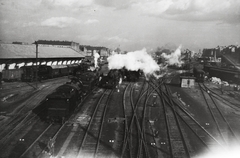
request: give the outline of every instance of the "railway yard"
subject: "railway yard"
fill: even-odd
[[[215,147],[219,147],[224,150],[236,143],[239,147],[240,133],[240,107],[239,92],[221,91],[220,86],[210,82],[200,83],[196,82],[194,88],[181,88],[179,85],[179,75],[170,77],[157,79],[153,78],[146,80],[142,75],[137,82],[130,82],[124,81],[118,88],[108,89],[94,87],[92,91],[85,96],[69,119],[63,123],[55,123],[43,121],[38,117],[37,112],[33,112],[44,99],[59,86],[69,81],[69,77],[63,77],[41,81],[37,83],[37,89],[35,83],[16,82],[4,83],[1,85],[0,94],[1,101],[0,108],[0,154],[2,158],[13,158],[17,157],[28,158],[37,157],[41,158],[50,157],[62,157],[66,158],[79,157],[100,157],[153,158],[157,157],[172,158],[200,157],[204,153],[210,151]]]

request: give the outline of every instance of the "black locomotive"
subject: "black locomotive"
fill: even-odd
[[[83,98],[83,93],[81,90],[82,87],[80,81],[76,80],[78,79],[73,78],[70,82],[66,82],[68,83],[62,85],[57,88],[42,101],[39,106],[34,109],[33,108],[33,112],[37,114],[43,121],[50,122],[58,122],[62,123],[68,119],[74,111],[79,104]]]
[[[73,71],[74,76],[71,76],[71,81],[67,82],[67,83],[60,86],[52,93],[48,95],[44,101],[35,109],[34,110],[35,113],[39,113],[38,114],[42,120],[49,122],[65,122],[71,115],[74,111],[80,104],[87,94],[89,94],[98,82],[99,78],[98,72],[95,68],[90,65],[83,63]]]
[[[107,75],[105,75],[101,74],[100,78],[99,87],[104,88],[112,89],[116,88],[119,83],[120,83],[123,77],[123,76],[120,70],[116,69],[113,69],[109,71]]]
[[[124,68],[122,69],[111,69],[108,73],[107,75],[101,75],[100,79],[99,86],[103,88],[116,88],[120,83],[124,81],[133,82],[137,82],[141,74],[140,70],[136,71],[134,71],[128,70]]]
[[[41,102],[41,104],[36,108],[32,111],[35,113],[44,121],[49,122],[53,122],[62,123],[66,121],[73,113],[76,108],[80,105],[82,101],[85,97],[93,88],[95,84],[93,80],[89,80],[88,82],[82,82],[79,78],[73,77],[72,76],[71,81],[70,81],[65,84],[62,85],[55,89],[55,91],[47,96],[45,100]]]
[[[194,67],[193,70],[193,74],[196,79],[196,82],[204,82],[205,74],[205,73],[202,69]]]
[[[123,72],[124,80],[130,82],[134,82],[138,81],[138,80],[141,75],[141,71],[140,70],[136,71],[126,70],[128,69],[123,69],[122,72]]]
[[[74,73],[74,76],[80,80],[82,84],[83,88],[83,91],[84,89],[85,93],[87,93],[93,89],[95,85],[99,84],[98,83],[100,74],[99,73],[98,68],[95,68],[93,64],[86,62],[82,63],[78,66],[79,67],[75,69],[73,75]]]
[[[46,97],[45,106],[47,106],[47,120],[53,122],[64,122],[74,111],[78,105],[81,100],[83,96],[81,89],[80,91],[80,86],[77,84],[72,82],[63,85],[57,88],[56,91]]]

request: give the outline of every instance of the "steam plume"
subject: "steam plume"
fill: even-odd
[[[147,53],[145,47],[144,49],[132,52],[128,52],[127,54],[114,54],[107,59],[109,63],[108,68],[111,69],[121,69],[125,67],[128,70],[134,71],[141,70],[143,71],[145,75],[149,75],[154,73],[154,72],[159,70],[159,66],[157,64],[149,54]]]
[[[98,58],[101,56],[96,52],[94,52],[94,65],[96,69],[98,66]]]
[[[180,66],[184,63],[181,61],[181,44],[173,53],[169,54],[164,53],[160,56],[163,57],[165,59],[168,65],[173,65]]]

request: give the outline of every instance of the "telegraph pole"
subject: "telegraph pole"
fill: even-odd
[[[34,43],[36,46],[36,90],[38,86],[38,84],[37,86],[38,78],[38,44],[36,40]]]

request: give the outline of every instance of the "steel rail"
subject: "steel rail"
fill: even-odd
[[[125,90],[124,92],[123,99],[123,111],[125,119],[125,126],[124,135],[123,146],[122,144],[123,148],[122,146],[123,150],[122,148],[121,158],[123,157],[125,149],[125,144],[124,146],[125,142],[128,143],[129,151],[131,156],[130,144],[129,139],[127,139],[128,126],[128,122],[126,112],[126,105],[125,101],[126,103],[125,97],[126,99],[126,94],[127,90],[131,85],[132,87],[132,84],[128,84],[128,85]]]
[[[36,141],[33,141],[29,147],[20,155],[20,158],[22,158],[32,147],[42,136],[43,135],[47,132],[46,131],[54,124],[49,124],[47,128],[37,137],[38,138],[34,140]]]
[[[105,95],[107,90],[106,89],[98,101],[93,113],[88,125],[82,141],[80,145],[78,150],[77,157],[81,157],[81,156],[83,145],[85,142],[89,132],[91,126],[94,119],[95,113],[96,115],[97,110],[99,107],[102,100]]]
[[[173,99],[173,102],[182,112],[186,114],[187,117],[188,115],[188,119],[189,118],[202,130],[210,137],[221,146],[222,146],[221,143],[218,142],[210,133],[195,120],[192,116],[175,101]],[[199,135],[192,129],[190,125],[188,125],[188,123],[181,117],[180,117],[187,125],[190,129],[192,132],[193,130],[193,132],[198,139],[199,137],[199,139],[206,147],[207,148],[209,149],[205,142],[201,139]],[[162,93],[162,94],[169,97],[168,94],[167,96],[163,90]],[[182,115],[178,113],[180,112],[177,112],[178,116],[180,116]],[[158,91],[158,90],[155,91],[161,96]],[[168,102],[167,100],[166,102]]]
[[[190,158],[190,153],[187,146],[186,141],[183,135],[183,131],[182,131],[180,123],[177,116],[175,107],[171,99],[170,98],[170,97],[166,98],[164,99],[169,99],[170,104],[169,105],[169,106],[172,110],[174,116],[178,129],[178,130],[180,133],[181,138],[183,143],[184,149],[187,157]],[[166,92],[168,93],[169,97],[171,94],[167,86],[165,85],[167,84],[163,84],[166,90]]]
[[[212,93],[208,93],[211,99],[219,113],[225,123],[227,124],[228,128],[232,134],[235,138],[236,139],[238,140],[238,138],[235,133],[231,127],[229,123],[225,117],[217,104],[213,98],[211,94]],[[205,84],[202,85],[208,90],[211,90],[205,86]]]
[[[149,84],[150,84],[151,87],[155,90],[159,97],[162,104],[164,116],[164,118],[166,126],[168,141],[170,153],[169,153],[162,149],[160,149],[161,151],[169,155],[170,155],[171,158],[173,158],[172,145],[170,137],[170,129],[169,124],[166,113],[166,106],[164,100],[162,99],[163,95],[161,89],[161,85],[163,84],[164,80],[165,79],[162,79],[159,84],[155,85],[157,84],[153,81],[157,81],[155,80],[150,80]]]
[[[220,98],[227,103],[231,105],[236,105],[235,104],[227,100],[223,97],[215,92],[206,86],[203,82],[203,86],[205,87],[205,91],[208,90],[211,92],[211,95],[213,95],[216,99],[221,100],[219,99]],[[240,106],[238,108],[240,108]],[[219,98],[216,97],[219,97]],[[214,95],[213,94],[214,94]],[[215,95],[215,96],[214,95]],[[238,110],[239,110],[239,109]]]
[[[211,107],[208,102],[203,90],[203,87],[199,84],[201,83],[198,83],[200,90],[203,96],[208,108],[213,119],[216,125],[218,131],[221,137],[225,144],[226,144],[226,141],[221,131],[221,129],[217,120],[217,119],[214,114]]]
[[[167,118],[166,111],[166,107],[165,103],[163,99],[161,99],[162,97],[161,85],[162,85],[165,79],[163,79],[158,82],[160,83],[157,83],[153,82],[157,80],[150,80],[149,82],[150,86],[154,89],[152,90],[155,91],[158,95],[160,97],[160,101],[161,101],[164,113],[164,119],[166,124],[167,134],[169,146],[170,153],[160,148],[156,148],[158,149],[165,153],[165,154],[170,155],[171,158],[173,157],[172,146],[171,140],[170,137],[169,123]]]
[[[140,100],[140,98],[144,96],[147,91],[143,92],[142,91],[144,86],[142,86],[141,90],[141,94],[140,92],[137,102],[133,105],[133,103],[134,102],[130,101],[131,102],[131,106],[133,111],[132,113],[133,113],[131,118],[127,133],[126,139],[129,139],[130,142],[132,142],[131,139],[131,129],[133,128],[131,128],[135,118],[135,116],[137,120],[137,113],[136,115],[137,106],[136,106]],[[124,143],[122,153],[121,157],[122,157],[126,149],[126,145],[127,145],[125,141]],[[137,124],[138,132],[139,131],[141,131],[140,126],[138,126],[140,124]],[[132,87],[130,93],[131,93],[132,93],[133,89]],[[140,139],[143,139],[143,136],[141,135],[142,138]],[[132,95],[130,94],[130,95],[131,97]],[[132,99],[132,97],[129,98]],[[145,86],[145,81],[144,84]],[[129,137],[130,134],[130,139]]]
[[[112,90],[108,96],[105,107],[104,108],[103,114],[101,119],[101,123],[98,136],[96,148],[94,154],[94,158],[98,157],[97,156],[97,153],[99,148],[100,140],[101,139],[103,126],[106,115],[107,108],[109,104],[110,96],[111,96],[113,92]]]
[[[142,149],[142,145],[144,142],[145,141],[146,143],[145,136],[146,138],[145,133],[145,123],[146,111],[147,103],[151,95],[150,89],[149,85],[147,88],[147,92],[143,107],[142,116],[142,125],[141,123],[142,130],[140,131],[141,133],[141,137],[144,138],[145,138],[143,142],[143,139],[140,139],[139,149],[138,152],[137,156],[138,158],[140,157],[142,152],[141,153]],[[146,147],[144,143],[144,145],[147,158],[148,157],[150,157],[150,156]]]
[[[174,100],[173,99],[173,103],[183,112],[201,129],[212,139],[218,144],[221,146],[223,146],[215,137],[210,134],[212,133],[210,133],[201,125],[200,124],[198,121],[193,118],[194,117],[190,115],[192,114],[190,114],[184,109]],[[164,91],[163,94],[169,97],[167,94],[166,95]]]

